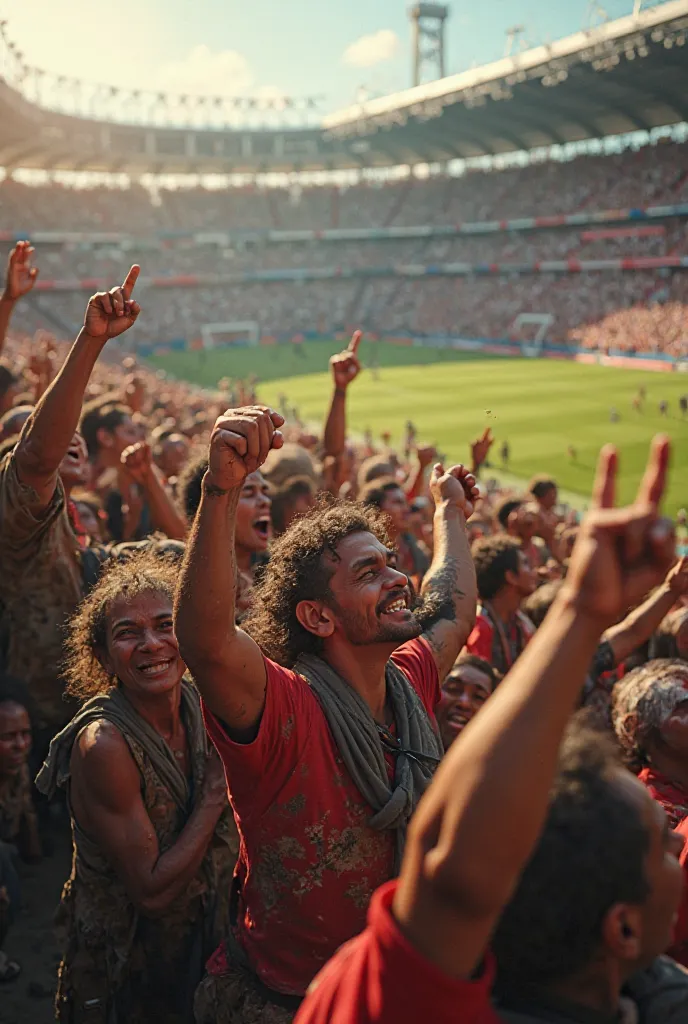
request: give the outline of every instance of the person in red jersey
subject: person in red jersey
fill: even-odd
[[[440,686],[472,628],[477,589],[465,526],[478,491],[466,468],[435,466],[430,484],[436,506],[434,559],[423,585],[421,609],[413,611],[408,578],[398,568],[379,512],[346,502],[325,501],[298,520],[276,541],[255,598],[255,612],[239,630],[235,625],[236,559],[233,555],[237,508],[243,482],[281,442],[282,417],[262,406],[228,411],[215,425],[200,505],[189,542],[178,593],[176,619],[181,648],[203,698],[207,729],[224,762],[230,797],[241,835],[235,927],[199,992],[198,1019],[246,1022],[249,1006],[259,1005],[272,1021],[290,1020],[311,979],[342,943],[361,931],[372,892],[399,871],[409,819],[444,753],[434,717]]]
[[[480,599],[477,618],[466,645],[466,651],[488,661],[500,674],[505,674],[512,666],[535,632],[535,627],[520,609],[522,603],[536,589],[536,578],[517,540],[499,535],[476,541],[472,548]]]
[[[612,719],[617,738],[631,768],[637,772],[640,780],[665,810],[673,827],[677,827],[688,815],[688,663],[681,659],[654,659],[628,674],[614,689],[612,701]]]
[[[661,580],[673,558],[674,535],[669,523],[658,519],[658,505],[664,490],[669,444],[663,437],[657,440],[634,506],[616,511],[613,506],[616,466],[615,449],[603,450],[595,490],[595,507],[582,528],[566,582],[541,628],[505,680],[452,746],[411,822],[400,879],[386,884],[373,896],[366,930],[342,948],[313,983],[294,1024],[479,1024],[494,1024],[503,1019],[491,1005],[491,992],[495,963],[488,947],[499,917],[510,900],[545,823],[562,738],[602,632]],[[625,971],[632,973],[656,956],[655,935],[642,936],[643,920],[636,914],[627,922],[631,933],[615,961],[624,963],[599,985],[603,1009],[618,1002]],[[680,891],[675,884],[667,921],[671,919]],[[678,864],[665,865],[675,882]],[[667,942],[668,923],[660,936]]]

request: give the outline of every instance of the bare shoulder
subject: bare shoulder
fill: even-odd
[[[127,803],[132,786],[138,791],[140,784],[139,773],[123,735],[116,726],[104,720],[99,720],[88,724],[81,732],[73,748],[71,758],[71,767],[73,779],[79,787],[113,807],[123,802]],[[113,785],[113,778],[117,779],[117,785]]]

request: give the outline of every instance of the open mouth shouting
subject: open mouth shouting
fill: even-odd
[[[262,543],[266,546],[270,540],[272,527],[271,524],[271,520],[269,515],[265,515],[253,521],[253,529]]]

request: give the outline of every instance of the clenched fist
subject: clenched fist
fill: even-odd
[[[284,424],[284,417],[267,406],[256,405],[227,411],[217,419],[210,439],[209,466],[205,484],[223,491],[240,488],[247,476],[263,464],[271,450],[282,448],[283,438],[278,428]]]
[[[433,469],[430,480],[430,490],[436,506],[443,504],[452,505],[461,511],[466,519],[470,518],[474,511],[476,503],[480,496],[475,477],[462,465],[453,466],[446,473],[442,464],[436,463]]]
[[[153,470],[153,460],[150,446],[145,442],[137,442],[124,450],[121,456],[121,463],[123,467],[136,484],[144,486]]]
[[[139,265],[133,265],[130,270],[122,286],[113,288],[108,292],[95,293],[89,301],[84,318],[84,330],[89,337],[97,341],[104,342],[122,334],[134,324],[140,313],[140,306],[131,296],[140,272]]]

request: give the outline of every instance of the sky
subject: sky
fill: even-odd
[[[209,95],[320,96],[322,114],[354,102],[363,92],[379,96],[411,85],[411,33],[405,0],[155,0],[26,0],[21,4],[0,0],[0,18],[6,19],[8,33],[30,64],[51,72],[122,87]],[[572,33],[585,25],[591,6],[590,0],[486,0],[470,3],[453,1],[447,29],[447,73],[453,73],[503,56],[507,28],[523,24],[525,38],[534,45]],[[611,19],[631,12],[634,0],[600,0]]]

